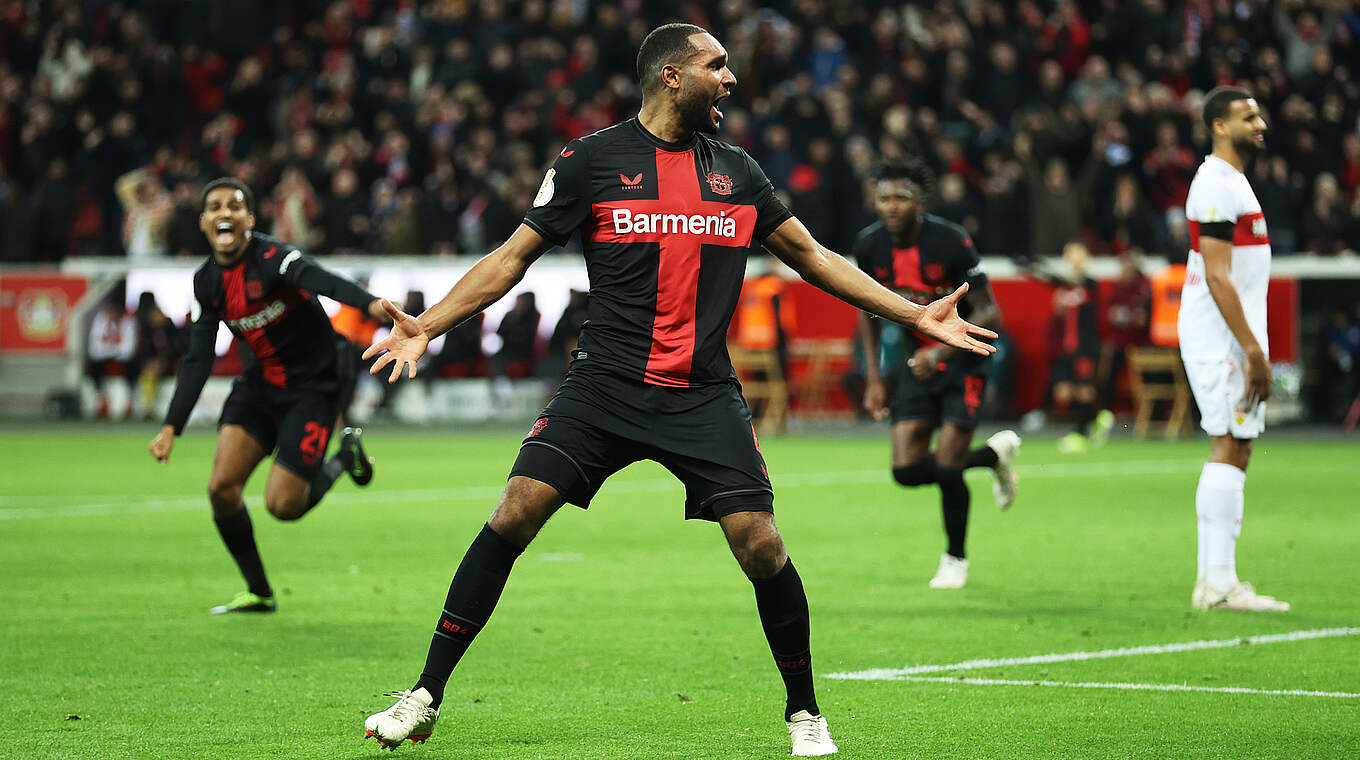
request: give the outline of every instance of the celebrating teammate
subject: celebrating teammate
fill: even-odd
[[[685,517],[718,521],[740,566],[754,586],[757,610],[787,692],[785,716],[795,756],[825,755],[836,751],[813,693],[807,599],[772,516],[773,491],[726,349],[725,337],[740,291],[747,254],[762,243],[807,280],[852,304],[982,355],[993,349],[977,339],[996,335],[961,320],[955,308],[966,286],[925,307],[915,306],[873,282],[838,255],[820,246],[778,199],[760,167],[746,153],[713,138],[723,117],[718,106],[736,84],[724,46],[697,25],[669,24],[651,31],[639,51],[636,65],[644,96],[639,116],[567,144],[554,161],[526,217],[508,241],[477,263],[438,304],[414,318],[383,302],[396,321],[391,335],[367,349],[365,359],[382,354],[370,371],[376,374],[391,364],[389,382],[414,371],[429,341],[504,296],[538,257],[580,230],[590,281],[589,315],[567,376],[524,440],[500,501],[465,555],[453,579],[418,681],[392,707],[365,720],[366,733],[388,747],[425,740],[433,731],[450,674],[492,612],[516,559],[563,502],[586,508],[607,477],[636,460],[659,461],[686,485]]]
[[[271,237],[254,232],[254,199],[249,187],[235,178],[220,178],[206,184],[199,223],[212,248],[212,255],[194,274],[189,348],[180,365],[176,389],[162,428],[150,445],[150,454],[165,464],[210,374],[219,319],[251,350],[252,360],[234,384],[222,412],[208,493],[218,531],[247,583],[247,589],[212,613],[273,612],[277,606],[259,555],[242,492],[248,477],[269,452],[276,452],[265,490],[265,509],[281,520],[297,520],[317,505],[343,471],[362,487],[372,479],[373,467],[363,450],[360,429],[345,428],[337,454],[323,460],[332,429],[352,394],[356,380],[350,345],[335,332],[313,294],[322,294],[388,320],[381,301],[353,282],[327,271],[297,249]]]
[[[934,483],[939,486],[947,545],[930,588],[963,588],[969,567],[964,550],[971,495],[962,475],[965,468],[984,466],[993,469],[995,503],[1004,511],[1014,502],[1016,487],[1013,461],[1021,441],[1013,431],[1005,430],[990,436],[986,446],[969,451],[986,380],[986,358],[923,336],[913,338],[912,353],[896,379],[894,397],[889,409],[887,385],[879,367],[881,322],[862,312],[858,320],[866,358],[865,409],[876,419],[892,418],[892,476],[907,488]],[[913,159],[886,164],[877,172],[875,206],[880,220],[860,231],[852,250],[859,267],[883,285],[915,303],[926,304],[966,283],[970,289],[958,309],[979,326],[997,325],[1000,314],[979,257],[968,234],[960,226],[924,212],[934,184],[933,172],[921,161]],[[940,434],[933,454],[929,448],[937,428]]]
[[[1212,438],[1211,454],[1201,473],[1196,494],[1198,522],[1198,572],[1191,603],[1197,608],[1287,612],[1289,604],[1258,593],[1236,575],[1235,548],[1243,517],[1245,476],[1253,442],[1264,430],[1265,401],[1270,397],[1272,374],[1268,358],[1267,295],[1272,254],[1262,209],[1243,171],[1248,158],[1264,150],[1267,127],[1256,100],[1241,88],[1217,87],[1206,96],[1202,118],[1212,134],[1212,152],[1201,164],[1190,186],[1186,209],[1191,244],[1178,321],[1180,348],[1187,376],[1202,416],[1201,426]]]

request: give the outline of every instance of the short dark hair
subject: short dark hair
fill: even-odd
[[[665,65],[685,62],[698,51],[690,42],[692,35],[709,33],[703,28],[689,23],[670,23],[655,28],[646,36],[639,49],[636,62],[638,81],[644,93],[656,91],[661,83],[661,70]]]
[[[247,212],[252,214],[256,213],[254,194],[250,188],[242,181],[234,177],[220,177],[209,182],[204,186],[201,196],[201,208],[205,208],[208,195],[213,190],[225,187],[241,191],[243,195]]]
[[[924,196],[923,201],[933,197],[935,190],[935,174],[928,164],[919,158],[911,156],[907,156],[888,160],[879,166],[874,175],[875,181],[894,181],[905,180],[915,185]]]
[[[1252,99],[1253,95],[1243,88],[1230,86],[1222,86],[1213,89],[1206,95],[1202,111],[1202,118],[1205,125],[1212,133],[1214,120],[1226,118],[1229,114],[1231,103],[1240,100]]]

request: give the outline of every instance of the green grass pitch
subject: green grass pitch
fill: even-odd
[[[1357,444],[1266,435],[1255,451],[1238,560],[1242,577],[1295,605],[1290,614],[1198,613],[1188,608],[1195,566],[1194,488],[1208,442],[1117,442],[1083,456],[1061,457],[1050,440],[1027,440],[1020,456],[1020,500],[1008,514],[993,509],[988,473],[974,471],[970,585],[960,592],[926,588],[944,544],[935,489],[901,490],[889,480],[887,431],[875,436],[771,438],[763,442],[777,494],[776,515],[810,596],[819,702],[845,758],[1360,758],[1360,635],[919,673],[951,681],[833,680],[825,674],[1194,642],[1360,626]],[[165,468],[146,455],[152,428],[23,428],[0,432],[0,715],[0,755],[19,758],[386,758],[362,733],[362,717],[391,704],[380,692],[408,687],[417,674],[452,571],[492,506],[517,448],[517,435],[450,435],[377,427],[366,436],[378,473],[369,490],[344,482],[301,523],[277,523],[262,509],[263,469],[246,489],[258,541],[281,603],[277,615],[211,617],[205,611],[244,587],[212,525],[204,492],[214,439],[204,431],[183,437]],[[410,758],[722,759],[787,757],[780,683],[755,615],[753,595],[715,525],[682,521],[682,489],[659,467],[643,462],[611,480],[588,512],[565,507],[517,564],[499,608],[451,681],[440,722],[429,744],[398,750]],[[1110,684],[1190,687],[1241,691],[1121,689]]]

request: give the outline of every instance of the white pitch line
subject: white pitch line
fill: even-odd
[[[1217,687],[1175,684],[1120,683],[1088,682],[1064,682],[1041,680],[1025,680],[904,676],[901,680],[917,682],[928,682],[977,685],[1064,687],[1073,688],[1092,688],[1149,691],[1202,692],[1288,696],[1304,696],[1355,699],[1360,697],[1360,693],[1336,692],[1289,689],[1270,690],[1241,687]]]
[[[1049,654],[1010,658],[978,659],[945,665],[921,665],[895,669],[876,669],[826,674],[827,678],[846,680],[909,680],[917,674],[962,670],[972,670],[1008,666],[1091,660],[1181,652],[1211,649],[1360,635],[1360,627],[1341,627],[1337,628],[1302,630],[1281,634],[1240,637],[1222,640],[1211,640],[1088,651]]]
[[[121,500],[109,500],[107,496],[98,501],[37,506],[12,497],[0,501],[0,520],[103,516],[207,509],[207,496],[150,499],[134,497]],[[1115,475],[1149,475],[1199,471],[1202,463],[1179,460],[1141,460],[1101,463],[1036,465],[1017,467],[1023,478],[1080,477],[1106,478]],[[492,500],[498,498],[504,488],[499,485],[450,488],[409,489],[360,493],[339,493],[328,495],[327,502],[333,504],[370,504],[381,501],[447,501]],[[774,477],[775,487],[809,487],[880,482],[890,485],[890,473],[885,469],[790,474]],[[614,481],[605,488],[605,493],[648,493],[680,488],[679,482],[671,478]]]

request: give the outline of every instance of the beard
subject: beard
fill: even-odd
[[[1265,148],[1265,144],[1264,140],[1258,142],[1253,135],[1233,140],[1233,148],[1241,155],[1246,156],[1264,152]]]
[[[688,131],[700,132],[708,134],[717,134],[718,128],[710,116],[710,108],[713,104],[712,96],[697,87],[682,94],[678,100],[677,105],[681,126]]]

